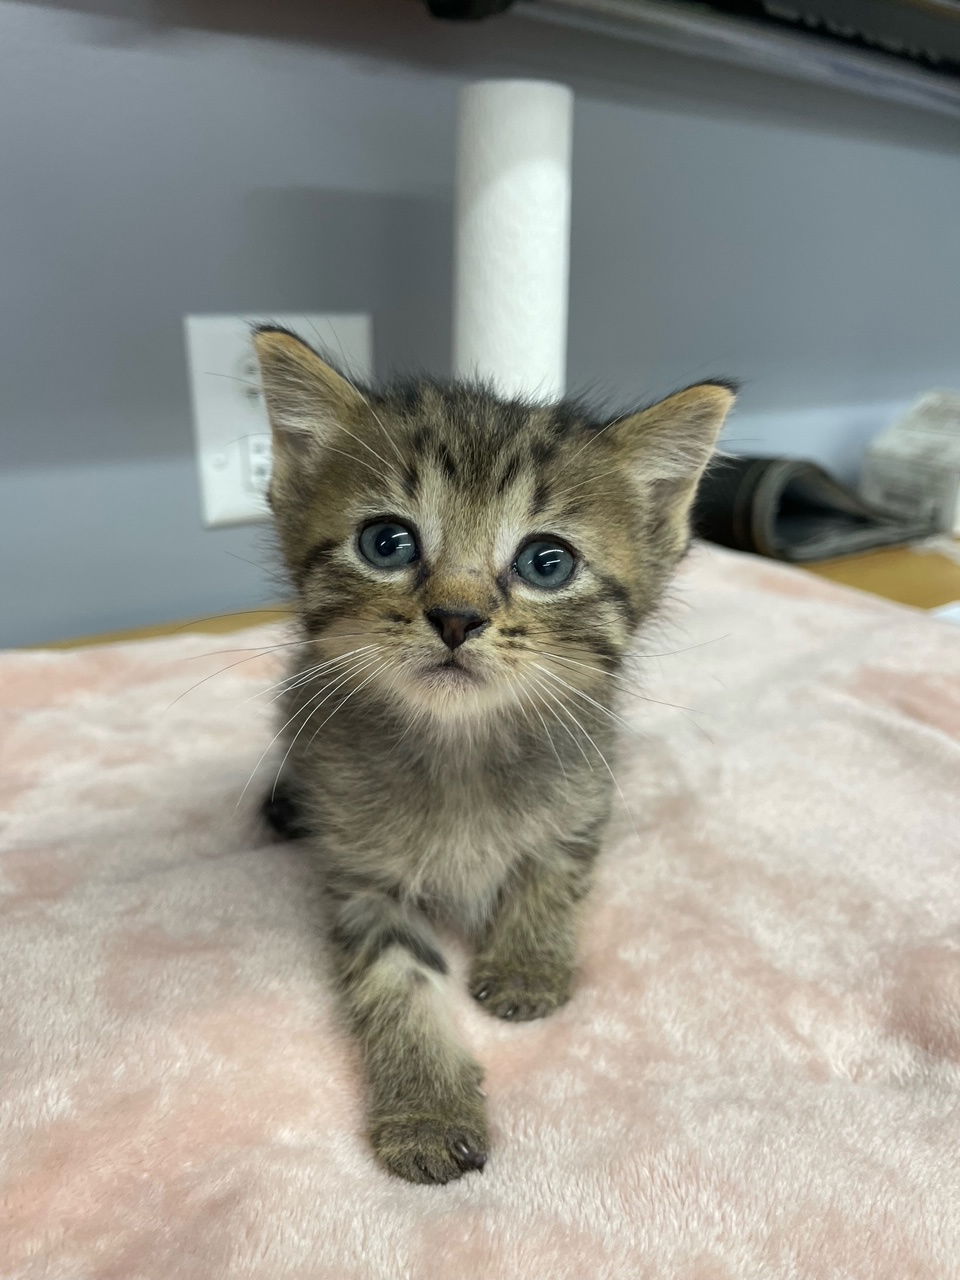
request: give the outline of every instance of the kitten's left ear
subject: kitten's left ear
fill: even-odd
[[[619,421],[612,432],[624,461],[640,484],[652,484],[681,508],[691,503],[699,480],[709,460],[726,417],[735,400],[736,387],[725,383],[704,383],[687,388],[670,396],[649,408]]]

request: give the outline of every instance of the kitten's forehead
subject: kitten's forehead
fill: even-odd
[[[533,525],[545,515],[558,486],[562,461],[580,435],[571,416],[554,409],[495,399],[480,387],[445,387],[425,383],[408,385],[376,406],[398,448],[398,477],[405,505],[419,512],[431,541],[492,548]]]
[[[489,465],[511,446],[525,443],[538,430],[548,430],[551,426],[551,410],[518,402],[499,400],[481,387],[440,385],[423,382],[406,386],[398,393],[384,396],[384,408],[393,418],[406,446],[415,456],[438,458],[447,470],[449,479],[482,482],[489,477]]]
[[[498,399],[482,386],[443,386],[427,382],[408,385],[384,397],[378,408],[388,415],[407,467],[411,488],[427,469],[435,473],[437,479],[461,494],[490,503],[503,498],[513,487],[560,462],[581,437],[586,423],[568,405],[542,406]]]

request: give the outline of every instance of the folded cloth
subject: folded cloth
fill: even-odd
[[[924,538],[936,531],[932,519],[904,517],[868,502],[812,462],[788,458],[743,456],[719,459],[703,479],[697,499],[694,524],[700,536],[719,545],[793,562],[812,561],[852,554],[877,547],[901,544]]]

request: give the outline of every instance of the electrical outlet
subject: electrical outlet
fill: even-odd
[[[190,376],[195,437],[204,519],[208,527],[264,521],[269,514],[265,498],[271,471],[271,437],[251,335],[253,327],[261,323],[277,324],[301,335],[306,341],[328,351],[337,364],[362,381],[370,379],[372,362],[371,319],[366,315],[285,314],[264,316],[248,315],[233,316],[215,315],[187,316],[184,321],[188,365]]]

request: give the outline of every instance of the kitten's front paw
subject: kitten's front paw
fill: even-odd
[[[487,1160],[488,1142],[486,1119],[478,1093],[476,1102],[472,1099],[444,1106],[431,1106],[429,1110],[373,1115],[370,1134],[374,1149],[381,1163],[391,1172],[411,1182],[443,1185],[472,1171],[482,1171]]]
[[[561,963],[534,968],[522,969],[479,959],[474,968],[470,982],[471,995],[489,1012],[495,1016],[514,1021],[531,1020],[547,1016],[570,999],[573,975],[571,967]]]

